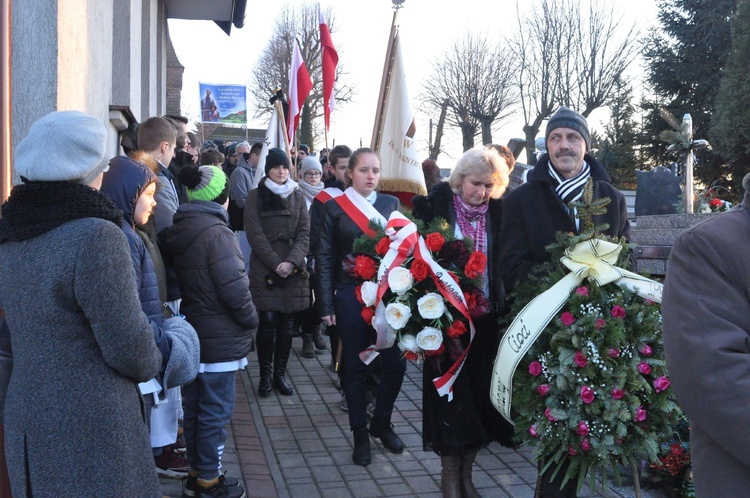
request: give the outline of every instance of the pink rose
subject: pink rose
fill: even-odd
[[[652,348],[647,344],[643,344],[645,345],[640,349],[640,353],[644,356],[648,357],[652,356],[653,352]]]
[[[589,451],[591,448],[590,442],[589,442],[588,438],[583,438],[581,442],[581,447],[583,451]]]
[[[577,351],[575,355],[574,361],[577,366],[582,368],[586,366],[587,364],[587,358],[583,354],[581,351]]]
[[[626,315],[626,312],[624,308],[618,305],[615,305],[612,309],[611,313],[614,318],[617,318],[624,319]]]
[[[597,330],[601,330],[606,324],[607,323],[606,320],[602,319],[597,319],[595,323],[595,328],[596,326]]]
[[[645,420],[646,418],[647,411],[641,406],[636,410],[636,414],[634,420],[636,422],[640,422]]]
[[[650,374],[652,370],[651,366],[645,362],[642,362],[638,364],[638,369],[641,374],[646,375]]]
[[[539,376],[542,372],[542,368],[541,364],[537,361],[534,361],[530,363],[529,368],[529,373],[533,376]]]
[[[608,356],[615,358],[619,357],[620,353],[620,350],[617,348],[609,348],[607,351]]]
[[[622,399],[624,396],[624,389],[614,388],[612,390],[612,398],[615,399]]]
[[[545,411],[545,415],[551,422],[555,422],[559,420],[553,416],[550,409],[546,407]]]
[[[593,402],[595,398],[594,390],[590,387],[588,386],[584,386],[581,390],[580,396],[582,400],[585,404],[589,404]]]
[[[563,324],[567,326],[571,325],[575,322],[575,318],[572,313],[566,311],[566,312],[562,313],[561,317],[560,318]]]
[[[577,452],[572,446],[568,448],[568,453],[569,455],[574,456],[578,453]]]
[[[589,433],[589,428],[585,421],[580,421],[577,426],[576,433],[579,435],[583,436],[587,436]]]
[[[545,396],[549,393],[550,387],[548,384],[542,384],[537,387],[537,391],[540,396]]]
[[[658,393],[666,390],[670,386],[670,382],[668,378],[664,376],[663,376],[654,380],[653,384],[656,392]]]
[[[529,433],[534,437],[538,437],[539,436],[539,432],[538,434],[535,423],[534,425],[531,425],[529,429]]]
[[[646,306],[650,306],[654,304],[654,301],[650,299],[644,299],[644,305]]]
[[[581,296],[586,297],[589,295],[588,288],[583,286],[576,289],[576,293]]]

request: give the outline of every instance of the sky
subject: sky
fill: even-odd
[[[513,34],[518,28],[515,0],[406,0],[399,11],[400,41],[405,61],[408,89],[415,112],[418,149],[424,158],[428,157],[429,119],[437,123],[438,115],[422,107],[419,96],[435,62],[455,40],[463,38],[467,30],[499,38]],[[331,35],[339,56],[339,64],[346,72],[345,80],[355,91],[352,102],[339,103],[332,113],[328,144],[346,144],[353,148],[370,145],[389,32],[393,16],[393,4],[387,0],[328,0],[320,3],[323,8],[330,7],[335,17],[335,30]],[[212,22],[170,19],[169,30],[178,57],[184,67],[182,101],[183,113],[195,120],[199,119],[198,101],[200,96],[197,82],[229,84],[251,84],[250,75],[253,67],[270,38],[276,17],[285,4],[298,5],[311,2],[291,0],[285,3],[249,3],[244,28],[233,28],[229,37]],[[622,15],[622,25],[634,24],[643,33],[655,23],[657,9],[653,0],[610,0],[616,12]],[[443,141],[444,152],[437,158],[440,167],[451,167],[462,153],[461,136],[457,129],[447,129]],[[493,143],[506,144],[512,138],[523,137],[523,121],[520,111],[515,119],[511,118],[493,134]],[[589,118],[591,128],[598,129],[607,117],[607,110],[597,110]],[[251,107],[249,128],[266,129],[267,117],[252,119],[254,111]],[[638,92],[642,86],[642,71],[634,67],[631,81]],[[315,151],[326,145],[322,142],[314,144]]]

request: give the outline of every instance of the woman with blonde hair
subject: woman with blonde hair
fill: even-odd
[[[444,497],[479,497],[472,481],[472,466],[479,449],[491,440],[495,440],[506,446],[512,446],[512,427],[491,405],[489,398],[489,385],[492,367],[499,343],[500,335],[496,322],[496,310],[503,309],[504,291],[496,259],[499,255],[502,197],[509,180],[509,169],[506,160],[493,147],[480,147],[466,151],[456,164],[448,181],[437,184],[427,196],[416,196],[413,200],[413,216],[427,223],[438,217],[448,222],[458,239],[471,238],[474,250],[485,254],[488,262],[483,279],[482,292],[487,301],[483,307],[486,313],[481,316],[472,316],[476,332],[465,364],[453,386],[454,397],[451,402],[437,393],[432,380],[452,366],[447,358],[440,363],[425,362],[423,372],[423,446],[426,451],[433,451],[441,457],[442,469],[441,489]],[[459,337],[468,347],[469,333]]]

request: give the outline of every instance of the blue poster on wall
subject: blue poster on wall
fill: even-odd
[[[247,125],[247,110],[246,85],[241,85],[199,83],[201,119],[202,123],[217,123],[243,125]]]

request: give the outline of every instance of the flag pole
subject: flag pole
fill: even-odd
[[[403,2],[403,0],[393,0],[394,10],[388,45],[382,78],[375,119],[373,134],[371,144],[373,150],[378,151],[380,148],[382,137],[383,118],[390,88],[392,70],[396,46],[396,37],[398,30],[397,16]]]

